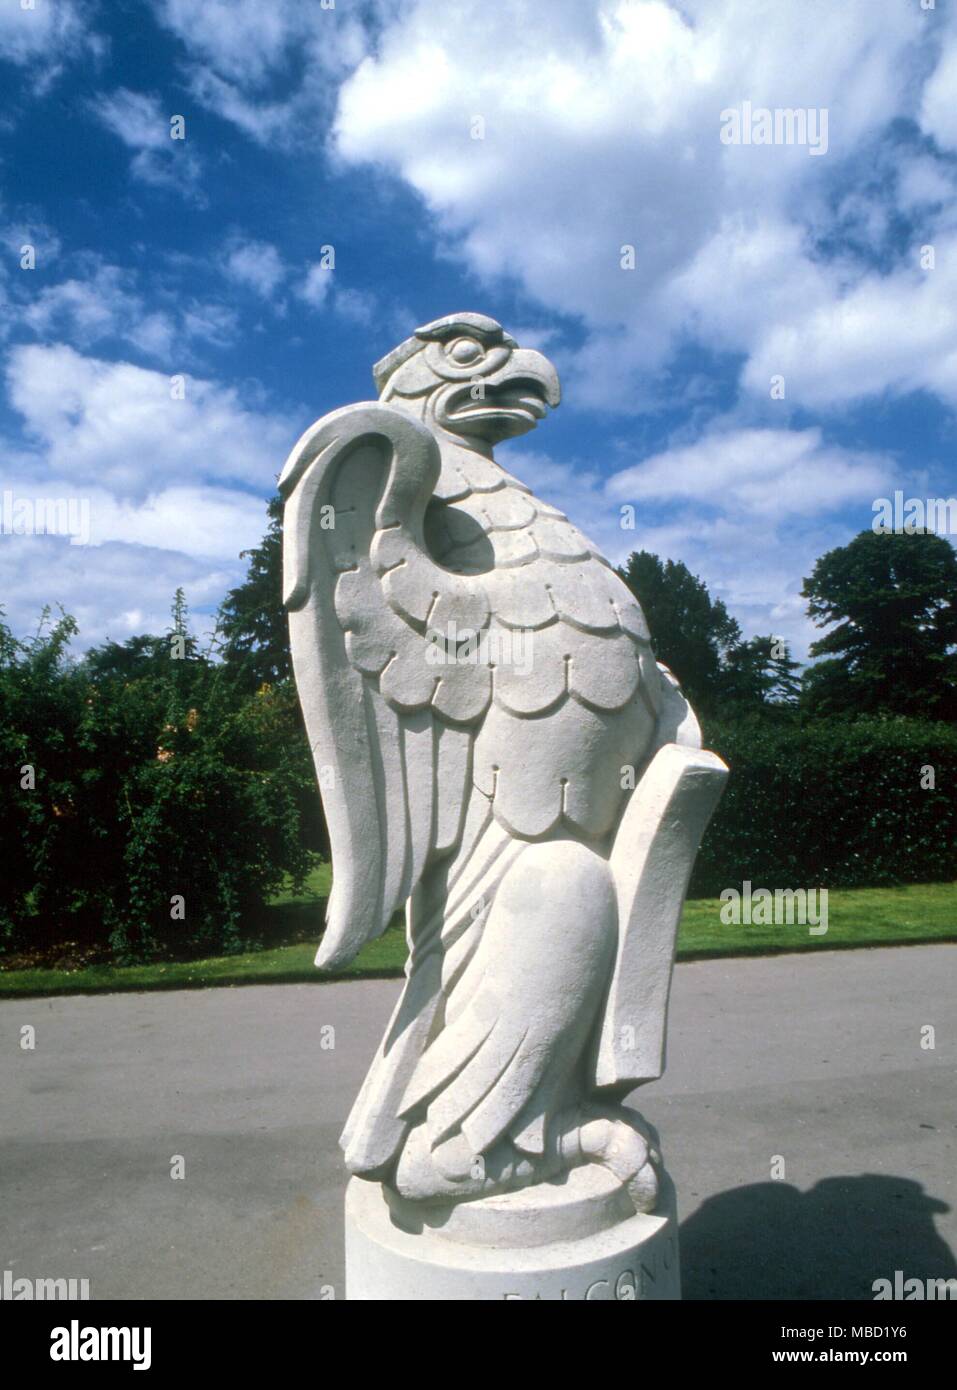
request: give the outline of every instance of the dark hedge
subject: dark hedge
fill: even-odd
[[[806,721],[784,718],[747,720],[733,725],[714,721],[705,729],[705,744],[725,758],[732,770],[725,793],[705,836],[689,889],[692,895],[709,896],[747,880],[764,887],[875,886],[957,879],[957,727],[905,718],[868,717]],[[921,786],[928,779],[926,768],[933,768],[933,788]]]

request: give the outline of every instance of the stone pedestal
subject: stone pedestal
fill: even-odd
[[[424,1215],[421,1204],[408,1204],[380,1184],[353,1178],[347,1189],[345,1213],[346,1298],[355,1301],[652,1300],[681,1298],[674,1186],[664,1175],[656,1214],[637,1214],[620,1184],[604,1168],[590,1166],[573,1170],[563,1182],[456,1206],[430,1207]]]

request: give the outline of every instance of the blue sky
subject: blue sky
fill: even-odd
[[[616,561],[640,546],[686,562],[751,632],[781,633],[802,657],[812,636],[799,591],[817,556],[870,525],[876,497],[954,495],[957,391],[957,16],[946,0],[784,0],[334,0],[9,0],[0,0],[0,310],[0,497],[87,499],[90,544],[54,535],[0,535],[0,602],[17,632],[28,632],[43,604],[60,602],[80,620],[82,645],[165,627],[173,589],[183,585],[199,630],[244,569],[237,552],[259,541],[276,474],[300,431],[329,409],[372,395],[370,364],[421,323],[461,308],[487,313],[557,362],[566,399],[536,433],[501,450],[501,460],[571,516]],[[827,143],[726,144],[722,112],[753,107],[827,114]],[[622,529],[621,506],[634,506],[635,529]],[[171,139],[172,117],[183,116],[186,139]],[[183,399],[171,396],[172,377],[185,377]]]

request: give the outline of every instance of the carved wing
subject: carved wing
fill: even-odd
[[[481,578],[454,574],[433,561],[424,541],[424,517],[441,471],[438,445],[427,427],[387,406],[371,401],[331,412],[309,429],[293,449],[278,483],[284,499],[284,601],[288,609],[293,663],[326,814],[336,872],[316,964],[334,967],[347,963],[365,942],[381,933],[418,884],[429,858],[457,844],[472,777],[471,761],[474,732],[490,701],[491,674],[479,661],[439,663],[426,631],[482,631],[489,623],[489,603]]]

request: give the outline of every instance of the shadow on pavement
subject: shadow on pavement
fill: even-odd
[[[805,1193],[783,1182],[770,1181],[736,1189],[708,1199],[680,1227],[682,1290],[684,1299],[800,1299],[873,1300],[873,1281],[902,1272],[904,1279],[957,1279],[957,1260],[935,1229],[933,1217],[951,1210],[945,1203],[925,1193],[921,1184],[910,1179],[866,1174],[824,1179]]]

